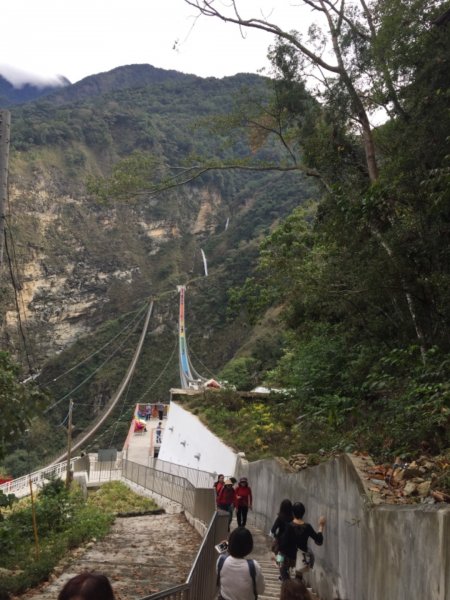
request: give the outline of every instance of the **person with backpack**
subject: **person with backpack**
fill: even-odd
[[[244,558],[253,551],[253,538],[251,532],[247,529],[243,527],[237,527],[230,535],[228,541],[228,553],[220,555],[217,564],[217,584],[219,588],[219,593],[218,600],[257,600],[259,594],[263,594],[265,587],[265,581],[260,566],[256,560]]]
[[[302,565],[298,572],[301,573],[312,568],[314,563],[314,554],[308,549],[308,542],[310,538],[318,545],[323,545],[323,532],[326,522],[325,517],[321,516],[319,520],[319,527],[317,533],[312,526],[304,521],[305,507],[301,502],[297,502],[292,505],[293,520],[288,526],[279,541],[280,571],[280,580],[290,579],[289,573],[289,569],[296,566],[297,550],[300,550],[302,554]]]
[[[235,490],[232,481],[229,479],[225,479],[224,484],[219,493],[217,497],[217,509],[225,511],[229,513],[228,527],[228,531],[230,531],[230,527],[233,515],[233,511],[235,503]]]
[[[244,527],[246,526],[248,510],[252,510],[252,492],[246,477],[241,477],[235,490],[235,499],[236,515],[237,519],[238,527]]]

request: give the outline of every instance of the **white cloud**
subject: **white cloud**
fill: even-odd
[[[0,37],[0,54],[2,61],[17,71],[36,73],[45,81],[56,73],[61,73],[73,83],[89,75],[107,71],[128,64],[151,64],[157,67],[205,76],[221,77],[239,72],[254,72],[267,65],[266,53],[273,38],[262,31],[248,30],[241,32],[237,26],[206,17],[195,19],[195,11],[182,0],[6,0],[2,6],[2,22],[5,26]],[[270,15],[271,20],[287,28],[302,29],[305,13],[293,0],[238,0],[246,16]],[[13,72],[15,84],[19,85],[24,79]]]
[[[62,86],[66,84],[62,76],[44,76],[29,72],[7,64],[0,63],[0,74],[18,90],[27,84],[31,84],[39,88],[42,88],[48,86]]]

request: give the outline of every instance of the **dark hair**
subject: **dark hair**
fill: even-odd
[[[222,476],[223,478],[224,476],[224,474],[218,474],[217,479],[218,482]]]
[[[236,478],[232,477],[230,477],[230,481],[231,481],[233,485],[237,482]]]
[[[288,579],[283,582],[281,587],[280,600],[311,600],[311,597],[304,582],[297,577],[293,579]]]
[[[292,511],[295,519],[296,518],[302,519],[305,513],[305,507],[301,502],[297,502],[293,504]]]
[[[278,516],[285,520],[292,520],[292,503],[289,499],[285,499],[281,502],[280,506]]]
[[[59,593],[58,600],[70,600],[75,598],[83,600],[114,600],[114,593],[108,578],[104,575],[84,572],[68,580]]]
[[[253,539],[252,535],[250,531],[244,527],[238,527],[232,531],[229,537],[228,542],[228,551],[231,556],[235,558],[243,558],[249,554],[250,554],[253,549]]]

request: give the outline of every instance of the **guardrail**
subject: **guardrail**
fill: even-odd
[[[67,467],[67,460],[59,463],[23,476],[0,485],[0,490],[6,494],[13,494],[20,498],[29,495],[30,491],[30,479],[33,486],[42,486],[46,479],[50,479],[54,477],[65,479]],[[70,462],[70,469],[73,470],[74,464],[79,458],[73,458]]]
[[[151,458],[148,463],[148,466],[166,473],[177,475],[186,479],[192,483],[196,487],[212,488],[217,474],[193,468],[164,461],[158,458]]]

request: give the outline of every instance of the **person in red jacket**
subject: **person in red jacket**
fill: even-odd
[[[216,497],[216,501],[217,503],[217,498],[220,492],[224,485],[224,480],[225,478],[223,474],[219,474],[217,480],[213,485],[213,486],[215,490]]]
[[[224,484],[219,493],[217,499],[217,508],[225,511],[229,513],[228,530],[230,532],[230,525],[232,520],[233,510],[236,501],[235,492],[231,479],[225,479]]]
[[[243,477],[239,480],[238,486],[235,491],[236,500],[235,501],[236,513],[238,525],[240,527],[244,527],[246,526],[248,510],[252,508],[252,492],[250,487],[249,487],[247,478]]]

